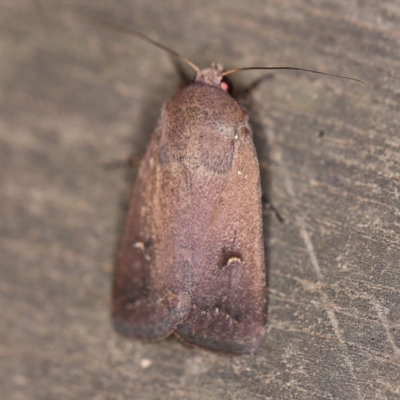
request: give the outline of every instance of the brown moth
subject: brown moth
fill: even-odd
[[[228,92],[228,86],[224,79],[227,74],[247,69],[293,69],[321,73],[316,71],[287,67],[259,67],[243,68],[224,72],[220,63],[201,70],[184,57],[136,31],[104,22],[99,23],[113,29],[138,36],[170,52],[191,66],[197,73],[194,82],[176,94],[162,106],[161,114],[140,167],[131,198],[129,210],[121,242],[115,274],[113,292],[112,317],[116,330],[124,335],[141,339],[161,340],[173,333],[187,343],[213,351],[235,355],[252,353],[258,348],[264,335],[266,316],[266,285],[265,281],[260,172],[247,113]]]
[[[251,353],[258,347],[264,333],[266,299],[261,204],[260,173],[247,113],[221,86],[223,68],[218,64],[212,64],[210,68],[199,71],[194,82],[179,92],[163,105],[160,117],[139,170],[134,187],[118,260],[114,285],[113,318],[116,329],[126,335],[146,339],[161,339],[173,333],[188,343],[211,350],[234,354]]]

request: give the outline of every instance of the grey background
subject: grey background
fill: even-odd
[[[14,400],[37,399],[400,399],[399,249],[400,109],[400,3],[396,1],[309,0],[293,1],[154,1],[124,0],[68,1],[3,0],[0,5],[0,374],[0,398]],[[285,220],[283,225],[265,209],[265,239],[268,276],[268,319],[266,340],[254,356],[232,358],[192,349],[172,338],[162,342],[146,344],[121,338],[112,329],[109,317],[110,287],[115,256],[131,187],[137,168],[106,169],[103,165],[133,157],[140,160],[162,104],[179,88],[179,78],[167,54],[145,42],[92,26],[80,17],[84,14],[94,14],[134,27],[180,52],[203,68],[216,60],[228,68],[259,65],[298,66],[356,77],[366,81],[367,85],[310,74],[280,71],[261,84],[247,101],[255,133],[264,189]],[[244,87],[263,72],[245,72],[232,76],[238,87]]]

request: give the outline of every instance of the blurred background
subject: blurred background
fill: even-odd
[[[172,1],[108,0],[84,1],[2,0],[0,7],[0,398],[13,400],[68,399],[397,399],[400,395],[400,249],[399,151],[400,147],[400,4],[395,1],[312,0],[230,1]],[[250,93],[245,103],[251,118],[260,163],[264,193],[284,218],[284,224],[264,208],[268,309],[267,335],[262,346],[253,356],[233,358],[190,348],[173,338],[155,344],[120,338],[112,329],[109,316],[111,283],[117,247],[138,162],[131,168],[108,168],[130,158],[140,160],[163,103],[180,88],[180,80],[169,55],[145,42],[92,25],[83,16],[95,16],[139,30],[186,56],[202,68],[217,60],[227,68],[251,66],[298,66],[362,79],[366,85],[319,75],[285,71],[274,72]],[[241,89],[265,74],[258,70],[233,74],[234,85]]]

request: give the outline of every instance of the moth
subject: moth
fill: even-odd
[[[234,354],[251,353],[258,347],[264,333],[266,302],[260,178],[259,167],[247,114],[223,87],[222,66],[213,63],[210,68],[199,71],[193,83],[178,93],[163,105],[160,116],[139,169],[133,191],[120,249],[114,282],[112,314],[115,327],[122,334],[143,339],[162,339],[173,333],[187,343],[219,352]]]
[[[292,69],[320,73],[316,71],[290,67],[254,67],[237,69],[224,72],[221,64],[213,63],[209,68],[200,69],[180,54],[136,31],[102,21],[101,25],[140,37],[180,58],[197,72],[191,84],[176,94],[162,106],[161,113],[141,163],[133,189],[127,218],[120,246],[113,287],[112,318],[116,330],[125,336],[148,340],[160,340],[172,334],[189,344],[220,353],[236,355],[253,353],[259,346],[264,336],[266,317],[266,286],[262,224],[262,209],[259,165],[247,113],[230,94],[226,76],[234,72],[251,69]]]

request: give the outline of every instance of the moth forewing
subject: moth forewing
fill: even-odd
[[[180,257],[176,257],[174,239],[176,230],[175,216],[180,213],[180,203],[173,197],[173,192],[180,190],[182,196],[186,196],[185,171],[159,164],[159,138],[162,130],[158,123],[141,164],[132,194],[127,218],[122,238],[114,280],[112,316],[115,327],[122,334],[143,339],[162,339],[169,335],[178,323],[186,317],[190,306],[189,279],[189,259],[181,252]]]
[[[264,331],[266,304],[263,237],[262,232],[261,197],[259,168],[249,126],[238,121],[236,127],[231,126],[234,144],[231,167],[223,173],[216,173],[203,166],[194,170],[192,175],[193,219],[192,227],[194,240],[193,249],[192,303],[188,317],[175,330],[176,335],[191,344],[219,352],[234,354],[250,353],[257,349],[263,337]],[[237,107],[236,111],[239,115],[242,111],[237,104],[230,109],[230,114]]]

